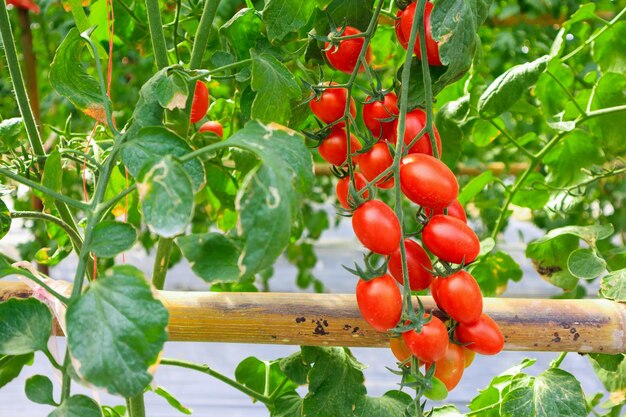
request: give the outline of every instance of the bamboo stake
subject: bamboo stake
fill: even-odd
[[[169,333],[171,341],[188,341],[367,347],[384,347],[388,345],[388,336],[375,331],[362,320],[353,294],[259,293],[228,293],[159,291],[159,296],[170,313]],[[505,337],[505,350],[524,351],[560,351],[590,353],[620,353],[626,351],[626,305],[606,300],[564,300],[540,299],[484,298],[484,309],[499,325]],[[0,283],[0,302],[13,297],[26,298],[32,293],[23,283]],[[422,297],[427,310],[441,317],[442,313],[436,309],[432,297]]]

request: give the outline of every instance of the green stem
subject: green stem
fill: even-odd
[[[16,274],[21,275],[29,279],[37,284],[43,288],[49,293],[63,303],[63,304],[67,305],[70,300],[53,289],[44,282],[37,276],[26,269],[21,268],[17,268],[14,272]]]
[[[11,212],[11,218],[22,218],[39,219],[47,221],[55,224],[61,227],[68,235],[76,247],[80,248],[82,245],[82,239],[80,235],[71,227],[61,219],[46,213],[34,211],[18,211],[14,212]]]
[[[202,58],[207,47],[210,33],[219,3],[219,0],[205,0],[203,12],[196,32],[192,50],[190,63],[189,65],[191,70],[200,68],[202,64]]]
[[[145,417],[145,412],[144,397],[143,393],[136,396],[131,397],[127,398],[127,405],[128,413],[129,417]]]
[[[240,61],[239,61],[229,64],[213,69],[209,70],[211,74],[234,68],[236,68],[247,64],[252,62],[252,59],[245,59]]]
[[[202,365],[186,361],[173,359],[163,358],[160,363],[162,365],[176,366],[194,370],[204,373],[217,379],[227,384],[243,393],[264,404],[270,404],[270,398],[267,397],[224,375],[212,369],[207,365]]]
[[[579,104],[576,99],[566,86],[562,83],[558,77],[554,75],[551,71],[547,70],[546,69],[546,73],[558,84],[561,89],[569,98],[572,103],[578,110],[580,114],[585,114],[585,110]]]
[[[550,367],[553,368],[559,368],[559,367],[567,355],[567,352],[561,352],[559,356],[552,362],[551,361]]]
[[[26,90],[20,66],[7,10],[5,2],[1,2],[0,7],[0,37],[4,46],[4,51],[13,86],[13,89],[24,124],[29,141],[35,155],[42,156],[46,155]]]
[[[592,43],[607,30],[620,21],[622,16],[626,13],[626,8],[623,8],[608,24],[600,29],[590,37],[586,39],[584,43],[580,45],[566,56],[561,58],[561,62],[564,62],[574,56],[583,49],[587,46]]]
[[[98,209],[101,213],[106,214],[110,210],[116,205],[117,205],[120,200],[136,190],[137,186],[136,183],[131,185],[127,188],[114,197],[101,204]]]
[[[47,348],[43,350],[43,352],[50,362],[53,367],[59,370],[62,370],[62,367],[56,360],[49,350]]]
[[[168,60],[166,44],[161,17],[158,0],[146,0],[146,8],[151,38],[157,67],[159,70],[168,66]]]
[[[492,119],[488,119],[488,122],[493,126],[511,143],[516,147],[518,148],[518,150],[525,154],[527,157],[532,158],[534,157],[532,153],[527,150],[526,148],[521,145],[507,132],[502,128]]]
[[[164,285],[168,268],[170,257],[174,242],[173,238],[165,238],[161,237],[158,242],[156,255],[153,267],[152,282],[156,289],[160,290],[164,289]]]
[[[62,376],[62,383],[61,400],[61,404],[70,397],[71,391],[71,378],[70,373],[68,370],[71,365],[71,357],[69,351],[69,346],[66,346],[64,361],[62,368],[63,369]]]

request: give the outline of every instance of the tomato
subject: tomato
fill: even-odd
[[[411,291],[419,291],[428,288],[433,278],[432,274],[429,272],[433,267],[430,259],[427,253],[419,244],[408,238],[404,240],[407,260],[408,277]],[[400,248],[398,248],[389,258],[388,267],[391,274],[400,284],[403,284],[402,266]]]
[[[6,0],[6,4],[15,6],[17,8],[29,10],[39,15],[40,11],[40,10],[39,6],[32,1],[30,0]]]
[[[401,27],[401,17],[403,13],[402,9],[397,11],[394,27],[395,25],[395,33],[398,40],[398,41],[404,50],[408,49],[407,48],[408,43],[408,39],[406,38],[405,37]]]
[[[323,159],[332,164],[337,166],[341,166],[346,161],[348,152],[346,132],[342,126],[334,126],[331,131],[328,137],[324,139],[318,148],[318,150]],[[358,141],[355,136],[351,135],[350,139],[351,153],[353,153],[362,148],[361,145]],[[357,158],[352,159],[356,162]]]
[[[336,69],[345,73],[351,74],[355,69],[364,41],[364,37],[341,40],[338,46],[334,46],[329,42],[325,42],[325,55],[331,65]],[[354,27],[347,26],[341,36],[346,36],[360,34],[363,33]],[[371,47],[368,45],[365,57],[366,62],[369,64],[372,58]],[[361,63],[358,72],[364,72],[364,67]],[[341,28],[336,29],[340,32]]]
[[[348,199],[350,198],[349,193],[350,177],[346,176],[338,181],[336,187],[336,195],[338,200],[343,207],[350,210],[350,205]],[[367,185],[367,181],[363,175],[359,172],[355,172],[354,175],[355,183],[357,191],[359,191]],[[362,194],[364,198],[369,198],[369,190]]]
[[[397,217],[391,208],[383,202],[378,200],[371,200],[364,203],[354,211],[352,219],[352,224],[354,232],[358,239],[365,247],[373,252],[385,255],[389,255],[397,249],[399,245],[401,237],[401,227]]]
[[[222,138],[223,134],[223,128],[220,122],[214,121],[208,121],[201,125],[202,126],[198,129],[200,133],[208,132],[212,132],[214,133],[221,138]]]
[[[465,347],[463,347],[464,352],[465,356],[465,368],[468,368],[473,362],[475,358],[476,354],[477,353]]]
[[[322,122],[329,124],[334,122],[343,117],[346,108],[347,92],[346,88],[331,88],[323,91],[318,98],[312,99],[309,104],[312,111]],[[354,100],[351,97],[350,104],[350,114],[354,117],[356,114],[356,108]],[[338,85],[334,82],[329,83],[324,83],[324,85]]]
[[[367,95],[366,102],[363,106],[362,116],[365,124],[375,138],[388,139],[394,135],[394,121],[383,121],[393,117],[397,117],[399,113],[399,110],[397,106],[397,97],[395,93],[392,92],[386,95],[382,101],[367,102],[372,98]]]
[[[414,154],[410,156],[410,162],[400,165],[400,180],[403,193],[412,201],[424,207],[435,209],[442,209],[451,204],[453,200],[457,198],[459,187],[455,177],[451,170],[441,161],[431,156],[424,154]]]
[[[408,360],[411,356],[411,352],[405,343],[403,337],[394,337],[389,339],[389,343],[391,351],[399,362],[404,362]],[[407,365],[410,366],[410,362],[408,362]]]
[[[420,109],[416,109],[406,114],[404,141],[406,145],[410,144],[426,125],[426,113]],[[430,135],[426,133],[408,150],[408,154],[421,153],[433,156],[432,146],[430,140]],[[439,158],[441,158],[442,152],[442,148],[440,136],[435,126],[433,124],[433,129],[437,145]],[[396,120],[392,129],[391,130],[392,134],[389,141],[395,144],[397,140],[397,135],[398,121]]]
[[[196,84],[192,104],[190,118],[190,123],[196,123],[200,121],[206,114],[208,110],[209,104],[209,94],[207,86],[201,81],[197,81]]]
[[[439,54],[437,42],[434,39],[432,34],[431,19],[431,15],[433,8],[433,4],[427,1],[424,13],[424,22],[427,58],[429,64],[435,66],[441,66],[442,64]],[[416,3],[411,3],[404,11],[402,14],[400,23],[403,34],[408,44],[408,40],[410,39],[410,33],[416,11]],[[421,59],[419,36],[418,32],[414,48],[414,53]]]
[[[435,362],[436,367],[435,368],[434,376],[443,382],[449,392],[456,387],[461,379],[465,366],[465,355],[463,347],[450,342],[446,355],[441,359]],[[429,364],[426,364],[426,371],[433,365]]]
[[[413,354],[419,359],[425,362],[430,363],[435,362],[443,358],[446,354],[448,347],[448,333],[445,325],[438,317],[433,316],[431,321],[423,326],[422,330],[419,334],[414,330],[409,331],[402,334],[404,341]]]
[[[442,401],[448,396],[448,392],[446,388],[444,383],[439,379],[434,376],[431,380],[432,385],[430,389],[424,391],[424,396],[434,401]]]
[[[401,317],[402,311],[402,296],[395,280],[387,274],[368,281],[359,280],[356,287],[356,297],[358,306],[362,316],[373,328],[380,332],[386,332],[396,326]]]
[[[504,343],[504,338],[496,322],[489,315],[482,314],[478,321],[472,324],[459,323],[456,329],[456,334],[460,343],[467,344],[466,348],[483,355],[494,355],[498,353],[503,349]]]
[[[393,164],[393,158],[389,150],[387,143],[383,142],[378,142],[367,152],[359,155],[359,166],[366,179],[370,182],[374,180],[380,174]],[[394,180],[391,176],[388,180],[381,180],[376,184],[379,188],[388,189],[394,187]]]
[[[452,263],[459,264],[463,262],[468,264],[474,261],[478,255],[480,250],[480,243],[477,236],[467,224],[456,218],[446,215],[434,215],[423,229],[422,240],[425,247],[436,256],[445,261]]]
[[[439,277],[435,278],[436,283],[433,288],[433,293],[436,293],[436,301],[439,307],[443,309],[450,317],[459,322],[470,324],[478,320],[482,314],[483,304],[483,300],[480,288],[473,276],[465,271],[462,270],[447,277]]]
[[[451,204],[446,207],[447,211],[447,215],[454,217],[466,223],[467,223],[467,217],[465,211],[459,201],[455,199]],[[443,209],[432,210],[428,208],[423,209],[425,213],[429,218],[433,214],[437,215],[438,214],[445,214]]]

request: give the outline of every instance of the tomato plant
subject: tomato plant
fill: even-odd
[[[373,252],[388,255],[395,251],[400,243],[401,233],[401,229],[396,215],[390,207],[384,203],[378,200],[371,200],[364,203],[355,210],[352,217],[352,224],[355,235],[364,246]]]
[[[431,320],[423,326],[419,333],[414,330],[409,331],[402,334],[405,343],[414,356],[423,361],[429,363],[436,362],[445,357],[448,349],[448,334],[446,326],[439,318],[432,316]]]
[[[431,17],[434,6],[432,2],[426,2],[423,17],[425,33],[427,56],[428,64],[438,66],[442,65],[437,42],[433,39]],[[416,4],[415,2],[408,5],[408,6],[403,12],[400,17],[400,26],[404,40],[408,39],[410,34],[414,19],[417,12]],[[421,58],[421,54],[419,40],[416,40],[414,51],[418,58]],[[398,38],[398,39],[402,45],[402,40]]]
[[[329,134],[321,143],[318,149],[321,156],[328,162],[339,167],[346,162],[348,153],[348,141],[345,129],[343,126],[334,126]],[[362,147],[354,135],[350,135],[350,152],[352,153],[357,151]]]
[[[347,25],[345,28],[337,28],[339,36],[353,36],[352,38],[338,41],[338,46],[330,42],[326,42],[325,47],[325,55],[329,63],[337,70],[347,73],[352,73],[356,67],[360,53],[364,43],[364,38],[360,37],[353,37],[356,35],[360,35],[363,33],[355,28]],[[371,48],[368,45],[365,59],[368,65],[372,58]],[[360,65],[358,72],[364,72],[364,65]]]
[[[474,261],[478,255],[480,250],[480,243],[476,235],[466,223],[454,217],[447,215],[434,215],[428,222],[423,231],[423,240],[425,247],[435,255],[448,262],[459,264],[463,263],[468,264]]]
[[[342,88],[332,88],[326,89],[319,96],[312,99],[309,104],[312,111],[323,123],[331,123],[335,122],[343,117],[346,106],[347,98],[347,91]],[[356,116],[356,108],[353,97],[350,101],[350,113],[352,117]],[[337,85],[337,83],[330,82],[323,85]]]
[[[402,297],[395,280],[390,275],[384,275],[368,281],[359,280],[356,287],[356,297],[358,306],[361,313],[364,318],[372,327],[381,332],[385,332],[390,329],[394,328],[400,319],[402,311]]]
[[[466,344],[467,349],[485,355],[493,355],[498,353],[503,349],[504,343],[504,338],[500,330],[494,320],[486,314],[482,314],[479,319],[471,324],[459,323],[456,332],[459,342]]]
[[[452,203],[456,198],[458,194],[458,184],[456,179],[450,169],[439,160],[431,156],[423,154],[415,154],[407,158],[400,168],[400,179],[403,193],[406,195],[408,199],[422,206],[432,209],[443,209]]]

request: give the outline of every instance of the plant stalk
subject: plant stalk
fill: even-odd
[[[202,64],[202,58],[207,47],[210,33],[220,0],[205,0],[204,8],[202,14],[194,39],[190,62],[189,66],[192,70],[200,68]]]
[[[146,8],[151,40],[152,40],[153,50],[157,67],[159,70],[168,66],[168,60],[166,44],[161,17],[158,0],[146,0]]]
[[[164,238],[159,238],[156,255],[153,267],[152,282],[156,289],[160,290],[164,289],[164,285],[168,268],[170,257],[174,242],[174,238]]]

